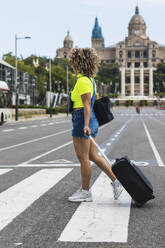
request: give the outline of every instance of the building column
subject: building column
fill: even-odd
[[[135,81],[134,72],[134,67],[132,63],[131,68],[131,89],[130,90],[131,96],[134,96],[134,85]]]
[[[140,72],[140,96],[144,96],[144,69],[142,64],[141,63]]]
[[[121,96],[124,97],[125,97],[125,69],[123,66],[121,69]]]
[[[149,68],[149,96],[152,97],[153,97],[153,68]]]

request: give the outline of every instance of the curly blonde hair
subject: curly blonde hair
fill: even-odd
[[[81,73],[90,77],[95,77],[96,74],[98,69],[99,59],[94,49],[88,48],[73,48],[70,53],[69,58],[70,65],[73,69],[76,74]]]

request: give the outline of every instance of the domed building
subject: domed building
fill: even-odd
[[[73,41],[70,35],[69,31],[68,30],[67,35],[64,40],[63,43],[63,48],[57,49],[56,53],[56,57],[59,58],[68,58],[70,50],[73,48]]]
[[[134,14],[129,23],[128,30],[128,36],[122,41],[114,45],[109,47],[105,47],[104,43],[104,39],[101,28],[98,22],[98,18],[96,17],[91,39],[92,43],[92,47],[95,48],[101,60],[108,63],[118,63],[120,67],[121,75],[121,97],[138,97],[142,99],[148,96],[152,98],[153,96],[153,71],[156,70],[156,65],[159,63],[165,62],[165,46],[161,45],[156,42],[149,39],[146,32],[146,24],[143,18],[139,12],[139,7],[137,6]],[[71,47],[67,46],[65,49],[65,47],[57,50],[57,57],[67,57]],[[73,46],[73,40],[72,42],[72,48]]]

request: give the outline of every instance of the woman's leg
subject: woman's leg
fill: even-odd
[[[90,145],[90,140],[85,138],[83,138],[73,137],[73,142],[75,151],[78,159],[79,159],[81,167],[81,173],[82,185],[82,189],[87,190],[89,190],[91,174],[92,173],[91,168],[89,157]]]
[[[96,146],[91,142],[93,141],[90,141],[90,148],[89,155],[89,159],[95,163],[96,163],[99,168],[106,173],[109,178],[114,182],[116,179],[116,178],[112,171],[110,166],[105,159],[98,154]]]

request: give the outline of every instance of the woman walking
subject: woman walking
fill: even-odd
[[[113,191],[114,195],[114,199],[118,199],[123,189],[123,188],[113,173],[110,166],[105,159],[100,156],[99,155],[95,146],[89,138],[88,136],[91,135],[95,140],[98,132],[98,122],[95,116],[93,109],[96,93],[96,87],[95,83],[93,79],[96,75],[99,61],[96,52],[92,49],[87,48],[83,49],[78,48],[74,48],[71,52],[70,57],[70,64],[73,70],[77,77],[76,83],[71,93],[71,99],[73,103],[72,122],[72,132],[74,148],[81,167],[81,179],[82,187],[75,193],[70,197],[69,196],[69,201],[75,202],[92,201],[92,194],[90,190],[90,182],[92,170],[91,168],[90,161],[93,161],[101,170],[105,172],[112,182]]]

